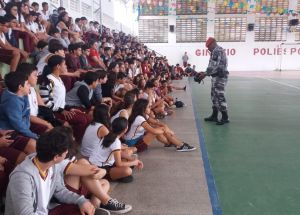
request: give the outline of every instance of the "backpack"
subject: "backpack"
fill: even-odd
[[[176,100],[175,104],[176,108],[181,108],[185,106],[185,104],[181,101],[176,99]]]

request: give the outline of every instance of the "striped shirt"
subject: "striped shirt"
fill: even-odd
[[[55,76],[51,74],[46,77],[49,79],[49,83],[46,85],[41,85],[40,88],[40,94],[46,106],[54,111],[61,111],[65,108],[65,104],[66,90],[63,81],[59,78],[55,77]]]

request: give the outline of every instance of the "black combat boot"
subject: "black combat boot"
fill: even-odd
[[[222,112],[222,116],[221,120],[216,123],[218,125],[223,125],[230,122],[229,120],[227,111],[222,111],[221,114]]]
[[[204,121],[211,122],[218,122],[218,109],[217,108],[213,108],[213,112],[212,112],[211,116],[210,116],[206,118],[204,118]]]

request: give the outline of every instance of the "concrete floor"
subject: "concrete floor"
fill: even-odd
[[[127,214],[135,215],[211,215],[212,211],[203,165],[194,115],[190,90],[187,80],[181,80],[173,83],[180,86],[187,84],[187,91],[176,91],[172,94],[188,106],[180,109],[175,109],[175,113],[164,120],[176,133],[178,137],[188,143],[197,147],[197,151],[181,153],[175,151],[175,148],[165,148],[160,144],[156,142],[150,146],[149,150],[139,155],[144,164],[144,168],[142,171],[134,170],[134,181],[129,184],[113,184],[111,196],[129,204],[133,205],[133,211]]]

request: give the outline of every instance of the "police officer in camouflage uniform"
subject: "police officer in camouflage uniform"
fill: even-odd
[[[227,109],[227,104],[225,96],[225,89],[228,79],[229,73],[227,69],[227,59],[225,51],[222,47],[218,46],[216,40],[210,37],[206,42],[206,46],[211,53],[208,67],[207,68],[206,73],[202,74],[205,76],[211,76],[211,89],[212,111],[212,115],[204,119],[205,121],[216,122],[217,125],[222,125],[229,122],[228,114]],[[218,121],[218,112],[221,112],[222,118]]]

